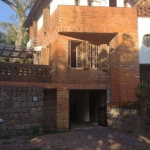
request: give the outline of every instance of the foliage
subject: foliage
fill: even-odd
[[[136,86],[135,91],[136,97],[140,99],[138,100],[143,100],[147,97],[149,96],[150,92],[150,88],[148,84],[144,82],[141,82]]]
[[[13,25],[15,24],[5,22],[1,23],[0,22],[0,27],[3,28],[13,31],[13,35],[15,32],[15,46],[22,46],[26,40],[27,38],[27,34],[26,29],[23,28],[23,24],[25,20],[26,16],[26,14],[28,11],[33,5],[35,1],[36,0],[0,0],[5,3],[13,9],[16,13],[19,21],[18,26]],[[12,32],[10,32],[10,34],[11,36],[12,34]],[[9,37],[7,40],[9,41],[10,36]]]
[[[39,135],[40,133],[39,127],[37,126],[33,126],[31,133],[31,137],[35,137]]]
[[[5,43],[5,39],[6,35],[2,32],[0,30],[0,43]]]

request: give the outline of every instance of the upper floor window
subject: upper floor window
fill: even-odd
[[[148,47],[150,47],[150,34],[146,34],[143,38],[143,44]]]
[[[117,7],[117,3],[116,0],[109,0],[109,6],[112,7]]]
[[[92,1],[90,0],[88,0],[88,6],[92,6]]]
[[[70,40],[68,44],[68,66],[75,68],[91,68],[96,69],[98,68],[103,70],[107,70],[108,64],[108,59],[107,46],[106,44],[100,45],[102,46],[90,44],[89,42],[85,41],[84,42],[80,41],[72,41]]]
[[[79,5],[80,4],[80,0],[75,0],[75,5]]]

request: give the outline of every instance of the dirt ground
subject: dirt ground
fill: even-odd
[[[95,128],[80,129],[72,130],[68,132],[58,133],[49,134],[41,135],[31,139],[27,136],[20,136],[12,137],[8,139],[4,139],[4,138],[0,139],[0,150],[150,150],[150,139],[147,138],[141,135],[137,135],[132,133],[121,133],[108,128],[100,127],[93,127]]]

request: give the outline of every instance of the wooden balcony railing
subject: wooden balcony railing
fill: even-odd
[[[50,74],[51,70],[50,66],[40,65],[25,64],[13,63],[0,63],[0,81],[6,81],[23,82],[42,82],[46,83],[50,82]]]
[[[139,5],[138,7],[137,14],[138,12],[138,17],[150,17],[150,5]]]

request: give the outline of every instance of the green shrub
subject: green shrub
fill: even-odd
[[[38,136],[40,132],[40,131],[38,126],[33,126],[32,130],[31,131],[31,136],[34,137]]]
[[[147,83],[143,82],[141,82],[136,86],[135,90],[135,94],[138,99],[139,97],[139,100],[143,100],[147,97],[149,96],[149,89],[150,89]]]

